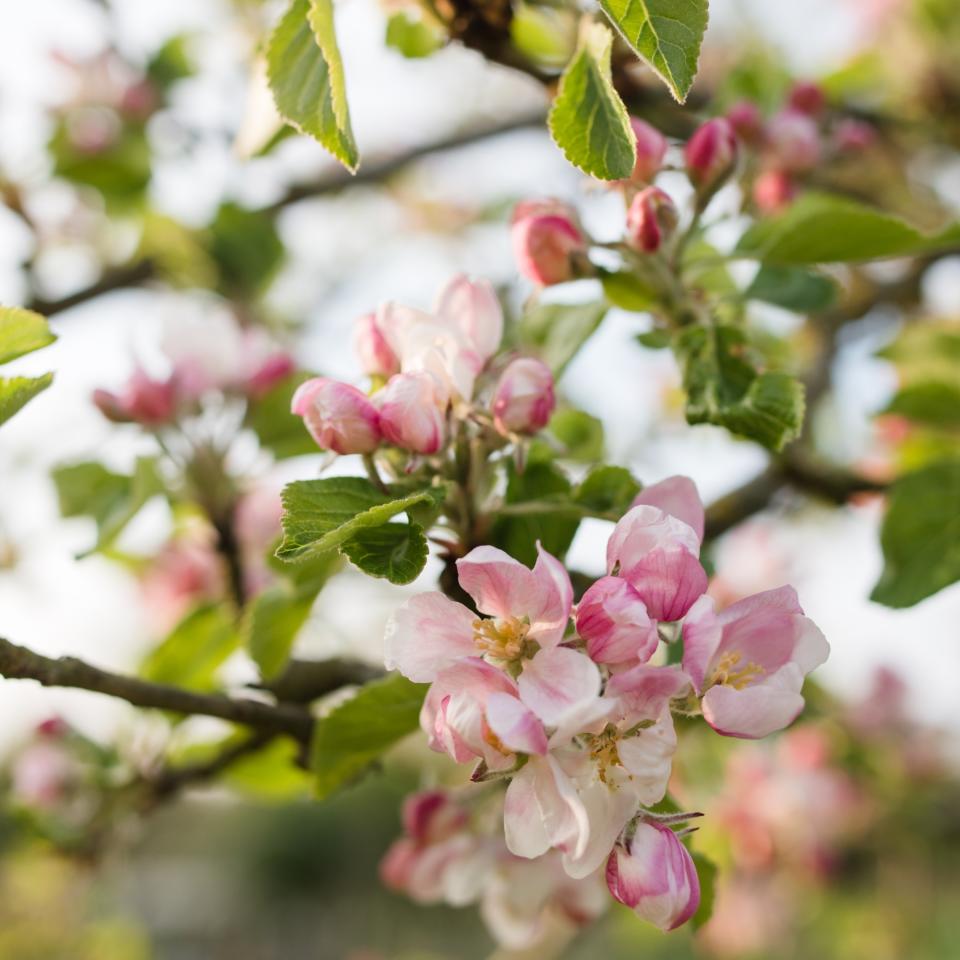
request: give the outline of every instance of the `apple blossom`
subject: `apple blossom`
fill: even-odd
[[[607,866],[607,884],[613,896],[643,918],[666,932],[683,924],[695,914],[700,902],[699,878],[692,858],[671,828],[657,823],[640,821],[626,846],[617,846],[611,854]]]
[[[795,199],[797,192],[797,187],[790,174],[782,170],[773,169],[760,172],[754,183],[752,191],[753,199],[759,211],[766,214],[775,214],[780,212],[784,209]]]
[[[801,81],[794,84],[788,95],[788,105],[790,109],[811,116],[815,116],[821,113],[826,105],[826,96],[822,86],[810,81]]]
[[[753,101],[744,99],[737,102],[726,112],[726,118],[742,142],[752,145],[759,143],[763,137],[764,121],[759,108]]]
[[[657,483],[645,486],[632,502],[631,506],[648,505],[656,507],[687,524],[695,533],[698,539],[702,541],[705,527],[705,508],[694,483],[689,477],[676,475],[669,477]]]
[[[631,179],[636,184],[650,183],[661,169],[668,146],[667,140],[659,130],[637,117],[631,117],[630,122],[636,141],[636,160]]]
[[[291,412],[302,417],[309,432],[320,447],[338,454],[369,453],[379,446],[381,439],[378,409],[362,391],[351,385],[318,376],[306,381],[298,387],[292,399]]]
[[[456,328],[461,332],[477,356],[485,363],[499,349],[503,333],[503,315],[500,303],[491,284],[485,280],[472,280],[464,275],[457,275],[440,291],[434,312],[443,322]]]
[[[722,735],[751,739],[760,738],[788,726],[805,706],[800,692],[804,676],[826,660],[830,649],[819,628],[803,614],[793,587],[785,586],[749,597],[717,613],[713,599],[706,595],[694,603],[683,624],[684,649],[683,666],[700,695],[704,719]]]
[[[521,273],[538,285],[545,286],[572,280],[578,273],[580,262],[585,260],[587,247],[585,237],[578,224],[575,212],[565,204],[549,201],[531,201],[518,204],[514,211],[511,232],[515,257]]]
[[[446,436],[446,417],[447,395],[443,387],[430,372],[396,374],[390,379],[385,387],[374,396],[379,410],[379,425],[385,439],[390,443],[415,453],[429,455],[437,452],[443,444]]]
[[[511,361],[501,375],[494,392],[491,405],[496,427],[503,434],[520,433],[533,434],[547,426],[556,404],[553,376],[549,368],[541,361],[534,358],[521,357]]]
[[[162,426],[170,423],[175,419],[180,398],[177,378],[172,376],[162,380],[155,380],[138,366],[119,394],[99,388],[93,392],[93,402],[107,419],[117,423],[135,422],[148,427]]]
[[[626,219],[626,234],[628,243],[637,250],[646,253],[653,253],[660,249],[662,245],[671,239],[678,223],[677,209],[669,195],[659,188],[651,186],[644,189],[633,198],[628,209]]]
[[[813,169],[820,160],[821,152],[820,135],[815,121],[809,115],[793,110],[785,110],[772,117],[768,123],[765,150],[767,161],[772,168],[791,173],[804,173]]]
[[[611,664],[648,660],[659,644],[656,623],[650,619],[640,594],[625,580],[618,577],[603,577],[587,589],[577,607],[576,624],[579,635],[586,641],[588,654],[595,662]]]
[[[390,377],[401,370],[399,360],[377,322],[376,313],[370,313],[357,318],[354,327],[354,348],[363,372],[370,376]]]
[[[732,173],[736,164],[738,152],[736,137],[733,127],[727,119],[718,116],[706,122],[697,129],[686,144],[684,152],[685,165],[687,174],[699,193],[704,196],[712,195]]]

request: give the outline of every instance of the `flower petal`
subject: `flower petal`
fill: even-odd
[[[634,587],[644,602],[651,618],[660,621],[673,621],[681,619],[707,588],[708,578],[696,555],[684,549],[655,549],[639,559],[631,566],[621,568],[620,575]]]
[[[564,565],[555,557],[544,549],[537,541],[538,558],[532,571],[533,579],[537,587],[536,595],[536,606],[531,604],[521,611],[529,616],[531,621],[530,636],[544,646],[551,646],[562,641],[573,607],[573,589],[569,575]]]
[[[597,781],[579,793],[589,826],[585,836],[585,842],[577,849],[564,851],[563,866],[568,875],[574,878],[584,878],[599,868],[608,857],[622,830],[637,811],[638,803],[636,797],[629,789],[611,789],[607,784]]]
[[[548,726],[559,726],[573,714],[578,714],[590,707],[600,694],[601,678],[596,664],[582,653],[563,647],[558,647],[539,651],[526,665],[517,681],[522,701]]]
[[[438,673],[458,660],[476,654],[473,638],[473,614],[464,606],[451,600],[439,592],[431,592],[412,597],[396,610],[388,622],[385,633],[385,665],[388,670],[398,670],[413,682],[431,682]]]
[[[671,699],[682,695],[691,685],[691,678],[678,666],[656,666],[646,663],[642,663],[612,676],[607,683],[605,695],[620,698],[633,723],[643,719],[654,719],[661,714]]]
[[[547,751],[547,738],[542,724],[535,714],[518,699],[506,693],[496,692],[489,695],[486,702],[486,721],[490,729],[508,749],[517,753],[544,755]]]
[[[804,676],[795,664],[789,663],[763,680],[738,690],[732,686],[719,684],[712,687],[705,694],[702,701],[703,716],[710,726],[722,735],[747,739],[758,739],[789,726],[803,709],[804,700],[800,693]]]
[[[516,856],[530,858],[540,857],[551,847],[537,797],[536,784],[538,773],[538,761],[531,760],[513,777],[506,791],[504,806],[504,828],[507,847]]]
[[[653,506],[689,525],[695,532],[699,540],[703,540],[705,521],[705,509],[694,482],[687,476],[672,476],[658,483],[645,487],[634,500],[632,506],[645,505]]]
[[[698,693],[703,689],[705,681],[720,645],[723,635],[722,625],[716,613],[714,600],[705,594],[697,600],[688,612],[683,622],[683,669],[690,677]]]
[[[523,564],[499,548],[488,546],[479,546],[457,561],[459,583],[475,602],[478,610],[486,615],[504,619],[523,614],[537,591],[533,572]]]
[[[649,806],[662,800],[666,792],[672,768],[672,758],[676,750],[677,739],[670,710],[665,710],[654,726],[640,730],[635,736],[621,738],[617,745],[620,762],[630,775],[629,787],[641,804]]]

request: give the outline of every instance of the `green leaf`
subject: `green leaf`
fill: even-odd
[[[773,450],[779,450],[799,433],[804,415],[804,393],[800,383],[784,373],[758,372],[747,358],[747,342],[743,331],[731,326],[690,326],[678,334],[675,347],[683,365],[683,377],[687,398],[686,417],[690,424],[709,423],[724,426],[732,432],[754,440]]]
[[[901,478],[892,487],[880,537],[884,558],[884,568],[870,598],[891,608],[910,607],[960,579],[960,460],[951,459],[924,468]]]
[[[294,374],[280,382],[260,397],[251,399],[247,409],[245,425],[255,432],[261,445],[269,449],[277,459],[318,453],[318,446],[306,429],[301,418],[290,413],[293,394],[299,385],[311,377],[311,373],[303,372]]]
[[[400,585],[410,583],[423,571],[428,555],[428,545],[422,526],[412,523],[389,523],[359,530],[342,544],[341,550],[355,565],[369,575],[387,579],[392,583]]]
[[[264,288],[275,274],[283,259],[285,248],[278,234],[272,217],[263,211],[249,210],[232,203],[223,203],[209,227],[210,242],[209,250],[219,269],[221,289],[234,299],[249,299]]]
[[[0,306],[0,364],[8,362],[16,358],[44,347],[54,342],[57,338],[50,330],[46,319],[35,312],[21,308]]]
[[[334,477],[323,479],[293,482],[284,488],[282,496],[284,511],[282,518],[284,537],[276,554],[281,559],[290,560],[340,547],[360,530],[380,526],[411,507],[426,501],[442,502],[445,492],[443,488],[436,487],[414,492],[397,498],[381,491],[368,480],[356,477]]]
[[[949,383],[932,381],[920,382],[906,386],[897,393],[884,412],[900,415],[917,422],[940,428],[960,428],[960,377],[956,383]]]
[[[593,22],[582,34],[580,47],[561,77],[559,88],[548,118],[548,124],[554,140],[571,164],[600,180],[616,180],[630,177],[636,161],[636,144],[627,111],[611,83],[610,55],[613,38],[611,31],[601,24]]]
[[[566,459],[584,462],[596,462],[604,457],[604,430],[600,420],[582,411],[568,408],[556,411],[549,422],[548,431],[561,443],[563,449],[560,455]]]
[[[697,910],[691,919],[691,923],[694,930],[699,930],[712,916],[714,905],[718,867],[711,859],[698,852],[691,852],[698,876],[700,885],[700,902]]]
[[[138,458],[132,476],[114,474],[95,461],[62,466],[54,469],[52,475],[57,488],[61,512],[64,517],[89,516],[96,520],[98,531],[96,544],[89,552],[107,547],[112,544],[130,521],[151,498],[164,492],[164,485],[157,471],[156,462],[151,458]]]
[[[425,58],[440,49],[446,42],[446,34],[439,26],[425,20],[423,16],[417,17],[411,16],[411,11],[402,10],[392,14],[388,19],[385,40],[387,46],[393,48],[407,58]]]
[[[672,344],[672,337],[670,331],[658,328],[655,328],[650,330],[636,335],[635,338],[640,345],[647,349],[656,350],[666,349]]]
[[[913,322],[906,325],[896,340],[879,351],[877,355],[896,364],[900,384],[909,385],[926,381],[939,381],[949,383],[960,383],[960,321],[953,319],[938,319],[933,321]]]
[[[854,262],[913,255],[960,245],[960,225],[954,225],[934,235],[925,235],[901,219],[848,199],[830,195],[810,193],[803,196],[781,215],[756,222],[742,235],[734,255],[781,265],[798,265],[837,262]]]
[[[262,678],[270,679],[279,673],[286,664],[296,637],[308,618],[316,595],[316,591],[301,593],[285,583],[267,589],[257,596],[245,613],[242,629],[244,644],[258,667]]]
[[[618,271],[601,273],[601,280],[605,297],[614,306],[633,312],[645,312],[658,301],[657,291],[642,278],[632,271]]]
[[[415,684],[397,673],[362,686],[354,697],[338,705],[327,715],[317,721],[311,747],[311,767],[315,775],[316,793],[321,800],[354,780],[401,738],[418,729],[420,712],[427,686],[423,684]]]
[[[238,646],[239,638],[226,608],[222,605],[206,605],[188,614],[148,656],[141,667],[141,675],[152,682],[171,684],[198,691],[208,691],[216,688],[216,671]]]
[[[582,512],[570,506],[571,483],[565,473],[552,462],[529,463],[521,474],[511,461],[508,465],[508,482],[504,500],[506,504],[515,505],[529,503],[540,507],[547,500],[546,509],[530,515],[503,515],[497,518],[491,530],[491,542],[528,566],[532,566],[537,558],[536,541],[540,541],[545,549],[559,558],[564,556],[578,528]],[[549,501],[557,500],[555,510]]]
[[[37,377],[22,377],[0,378],[0,425],[7,421],[37,395],[50,386],[53,380],[53,373],[47,373]]]
[[[640,492],[641,486],[626,468],[609,465],[602,465],[594,468],[580,484],[575,491],[573,499],[577,503],[597,513],[620,516],[627,511],[636,495]]]
[[[531,3],[517,2],[513,8],[513,16],[510,22],[510,35],[513,46],[524,56],[543,66],[560,69],[568,62],[576,47],[577,20],[574,11]]]
[[[266,52],[268,80],[279,112],[291,124],[303,133],[311,135],[353,173],[357,169],[359,158],[350,123],[342,63],[334,31],[332,0],[294,0],[269,39]]]
[[[679,102],[684,102],[695,78],[701,44],[708,20],[708,0],[601,0],[601,6],[636,53],[647,62],[666,84]]]
[[[803,269],[770,265],[763,265],[743,294],[745,298],[766,302],[797,313],[813,313],[823,311],[834,303],[837,295],[837,285],[832,279]]]
[[[523,345],[536,352],[558,377],[584,344],[595,331],[606,314],[607,306],[603,303],[588,303],[584,304],[542,304],[534,307],[521,318],[519,330],[520,339]]]

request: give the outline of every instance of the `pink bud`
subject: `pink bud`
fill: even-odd
[[[660,131],[639,118],[631,117],[630,122],[636,138],[636,162],[631,179],[636,183],[650,183],[661,169],[668,146],[667,140]]]
[[[826,99],[824,91],[818,84],[807,81],[800,81],[793,86],[788,96],[788,105],[789,109],[811,116],[816,116],[822,112],[826,104]]]
[[[753,199],[759,211],[766,214],[775,214],[782,211],[792,202],[796,195],[796,187],[789,174],[781,170],[768,170],[759,175],[753,185]]]
[[[135,422],[147,426],[159,426],[169,423],[175,418],[178,398],[178,384],[175,376],[162,381],[151,379],[144,371],[137,368],[119,394],[99,388],[93,392],[93,402],[107,419],[119,423]]]
[[[692,857],[671,829],[652,822],[640,822],[627,848],[616,846],[607,863],[606,877],[608,886],[613,896],[643,918],[664,931],[672,930],[683,924],[695,914],[700,902],[699,880]]]
[[[246,379],[245,392],[252,397],[261,397],[293,373],[296,368],[295,360],[287,353],[280,350],[267,356],[259,367]]]
[[[586,256],[586,244],[583,234],[577,225],[574,211],[565,205],[552,201],[520,203],[515,209],[512,225],[512,237],[515,255],[520,271],[533,282],[543,286],[566,282],[577,275],[577,259]]]
[[[629,583],[618,577],[604,577],[597,581],[586,591],[577,607],[576,622],[578,634],[586,641],[588,655],[597,663],[623,663],[637,660],[646,662],[656,649],[659,642],[656,624],[649,618],[646,607],[640,595]]]
[[[771,159],[771,165],[787,172],[798,173],[806,172],[814,168],[820,160],[821,152],[820,136],[816,123],[807,115],[794,110],[788,110],[778,114],[771,119],[767,127],[766,152]]]
[[[309,432],[320,447],[340,454],[369,453],[376,449],[381,440],[378,411],[372,401],[361,391],[351,385],[318,376],[305,382],[296,390],[292,400],[291,412],[302,417]]]
[[[842,152],[858,152],[869,148],[874,145],[877,139],[876,129],[870,124],[856,119],[849,118],[841,121],[837,126],[833,135],[833,141],[835,149]]]
[[[364,373],[371,376],[389,377],[398,372],[400,368],[399,360],[377,322],[376,313],[369,313],[357,319],[354,332],[354,347]]]
[[[654,253],[667,241],[672,237],[679,220],[677,210],[670,196],[658,187],[651,186],[644,189],[634,197],[627,212],[626,223],[627,241],[633,248],[647,253]]]
[[[405,833],[419,843],[434,843],[445,839],[466,825],[469,820],[468,812],[455,802],[447,791],[437,789],[410,794],[403,803],[402,816]]]
[[[732,106],[727,112],[726,117],[739,139],[748,144],[756,144],[762,139],[764,123],[762,114],[758,106],[752,100],[741,100]]]
[[[499,348],[503,333],[503,315],[501,305],[491,284],[485,280],[471,281],[466,275],[457,275],[445,286],[438,297],[435,313],[443,321],[450,324],[461,332],[477,356],[485,363]]]
[[[736,138],[733,127],[727,119],[718,117],[710,120],[703,124],[696,130],[687,143],[684,152],[686,170],[691,181],[700,193],[706,195],[711,194],[732,174],[736,164],[738,152]]]
[[[425,372],[396,374],[376,396],[380,412],[380,427],[386,440],[391,444],[416,453],[427,455],[436,453],[444,443],[446,428],[446,393],[433,375]]]
[[[496,428],[503,434],[516,433],[535,433],[546,426],[556,405],[553,374],[545,364],[535,358],[517,358],[510,363],[500,377],[491,402]]]

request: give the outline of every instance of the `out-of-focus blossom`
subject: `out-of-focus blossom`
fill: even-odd
[[[655,622],[651,620],[640,594],[625,580],[618,577],[603,577],[586,590],[577,608],[576,622],[578,634],[586,641],[588,654],[596,663],[617,664],[648,660],[657,648],[659,639]]]
[[[491,404],[495,425],[500,432],[506,435],[513,433],[528,434],[536,433],[547,425],[556,405],[553,376],[549,368],[541,361],[534,358],[521,357],[512,361],[502,373],[495,389]]]
[[[178,407],[178,384],[175,375],[161,380],[153,379],[138,366],[119,394],[103,389],[96,389],[93,394],[93,402],[107,419],[117,423],[135,422],[148,427],[164,426],[174,421]]]
[[[757,208],[761,213],[772,215],[782,211],[793,202],[797,194],[797,186],[790,174],[782,170],[771,169],[761,172],[753,183],[752,196]]]
[[[188,532],[165,545],[153,559],[141,577],[140,584],[144,601],[151,623],[160,632],[165,632],[181,619],[191,607],[203,600],[212,600],[221,597],[225,586],[222,566],[214,548],[212,536],[204,531],[200,533]]]
[[[736,165],[738,153],[736,135],[730,122],[726,118],[718,117],[705,122],[697,129],[686,144],[684,152],[685,165],[688,176],[700,195],[709,196],[724,183],[733,172]]]
[[[28,807],[44,810],[54,809],[66,799],[80,772],[79,765],[63,741],[63,733],[53,734],[47,731],[40,731],[40,735],[24,747],[16,756],[11,767],[11,796],[16,802]]]
[[[696,602],[685,619],[683,667],[702,696],[702,711],[707,722],[722,735],[752,739],[762,737],[789,725],[805,705],[800,692],[805,675],[826,660],[830,649],[821,631],[804,615],[793,588],[786,586],[739,601],[718,614],[712,598],[705,596]]]
[[[819,84],[809,81],[799,81],[793,85],[788,95],[787,101],[789,109],[813,117],[822,113],[826,105],[826,96],[824,90]]]
[[[626,847],[616,846],[608,861],[606,875],[609,888],[614,897],[663,931],[669,931],[683,924],[695,914],[700,902],[700,886],[695,866],[691,856],[672,830],[660,824],[640,821]]]
[[[439,294],[435,309],[436,315],[445,323],[458,329],[463,335],[481,361],[485,363],[499,349],[503,333],[503,315],[500,303],[491,284],[485,280],[472,280],[463,274],[453,277]]]
[[[872,124],[853,118],[845,118],[838,123],[834,129],[832,137],[833,146],[837,151],[847,153],[857,153],[869,149],[877,142],[877,130]]]
[[[790,556],[776,536],[776,524],[764,517],[754,517],[727,533],[714,549],[713,557],[716,570],[707,592],[716,600],[718,607],[722,608],[753,594],[774,588],[790,580],[793,569]]]
[[[511,232],[515,256],[520,272],[536,284],[544,286],[565,282],[575,277],[586,257],[586,241],[573,209],[557,201],[529,201],[517,205],[514,211]]]
[[[279,488],[268,483],[262,483],[240,497],[236,505],[234,515],[234,525],[242,554],[245,588],[248,596],[253,596],[263,590],[275,577],[267,562],[267,554],[281,534],[282,503]]]
[[[755,145],[761,142],[764,129],[764,120],[759,108],[753,101],[745,99],[737,102],[727,111],[726,118],[741,141],[749,145]]]
[[[767,125],[764,151],[767,162],[772,169],[796,174],[810,172],[818,163],[822,154],[820,136],[816,122],[808,114],[795,109],[789,109],[781,112],[771,118]]]
[[[636,161],[631,179],[634,184],[650,184],[661,169],[668,146],[667,140],[659,130],[637,117],[631,117],[630,121],[636,140]]]
[[[354,331],[354,346],[363,372],[368,375],[388,378],[400,370],[399,360],[377,322],[376,314],[370,313],[357,319]]]
[[[396,374],[374,398],[379,410],[379,427],[388,442],[409,451],[424,455],[436,453],[444,443],[446,432],[446,416],[447,396],[442,386],[430,372]]]
[[[339,454],[370,453],[381,443],[380,414],[376,406],[363,392],[349,384],[318,377],[306,381],[297,388],[291,403],[291,412],[303,418],[305,426],[321,448]]]
[[[651,186],[644,189],[633,198],[627,212],[626,221],[626,241],[636,250],[647,253],[654,253],[672,238],[678,224],[679,216],[675,205],[669,195],[658,187]]]

